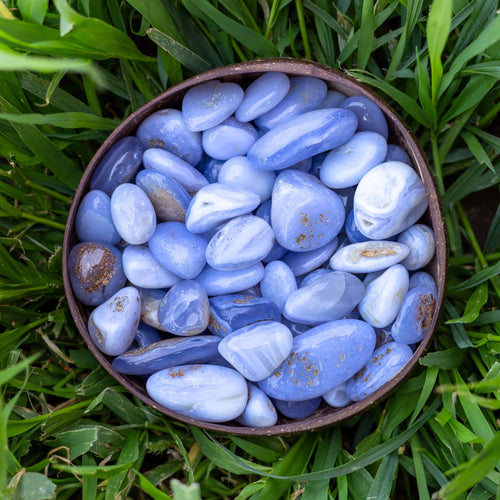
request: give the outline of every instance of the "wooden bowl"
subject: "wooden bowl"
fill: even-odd
[[[217,68],[191,78],[169,89],[143,106],[131,115],[112,132],[95,154],[84,173],[74,197],[67,222],[63,246],[63,278],[67,298],[71,312],[77,327],[89,348],[100,363],[120,384],[145,403],[172,418],[206,429],[240,435],[289,435],[328,427],[360,414],[379,402],[395,389],[409,374],[428,347],[442,311],[446,281],[447,257],[447,247],[444,221],[438,193],[425,157],[412,133],[393,110],[380,97],[348,75],[311,61],[283,58],[259,60]],[[395,377],[365,399],[340,409],[336,409],[323,403],[313,415],[299,420],[293,420],[281,417],[274,427],[256,428],[244,427],[232,422],[222,424],[212,423],[186,417],[159,405],[147,395],[143,378],[119,374],[111,366],[112,359],[97,349],[88,332],[87,323],[91,308],[80,303],[73,294],[68,271],[68,258],[71,248],[78,242],[75,232],[75,219],[78,207],[89,190],[90,181],[98,164],[114,143],[126,136],[135,134],[137,127],[146,117],[163,108],[180,108],[183,97],[187,90],[198,84],[214,79],[241,84],[244,88],[261,74],[272,71],[285,73],[290,76],[312,76],[324,80],[330,89],[337,90],[349,96],[362,94],[374,101],[385,114],[389,128],[389,142],[403,147],[411,158],[413,166],[423,181],[429,201],[429,207],[422,220],[434,230],[436,242],[436,254],[425,270],[432,274],[436,282],[438,291],[435,311],[428,335],[421,341],[409,362]]]

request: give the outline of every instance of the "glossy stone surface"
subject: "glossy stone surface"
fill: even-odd
[[[288,297],[297,289],[297,285],[295,277],[290,267],[283,262],[279,261],[272,261],[266,265],[263,279],[260,284],[261,295],[265,298],[275,303],[280,310],[281,311]]]
[[[217,160],[209,157],[208,155],[204,155],[197,166],[197,168],[207,180],[210,183],[214,183],[218,182],[218,174],[222,166],[225,162],[221,160]]]
[[[202,332],[207,328],[210,312],[208,298],[206,292],[200,284],[192,280],[183,280],[171,287],[163,299],[159,306],[158,315],[159,322],[166,331],[179,336],[189,336],[196,335]]]
[[[324,81],[311,76],[297,76],[290,78],[290,87],[286,96],[275,106],[269,111],[256,119],[257,126],[262,129],[271,129],[287,122],[301,114],[315,109],[321,105],[327,94],[327,87]]]
[[[136,246],[128,246],[125,248],[122,256],[124,273],[128,280],[135,286],[143,288],[169,288],[180,280],[180,278],[161,265],[152,254],[148,247],[141,245]]]
[[[373,352],[376,338],[373,328],[365,322],[358,320],[339,320],[322,324],[307,331],[295,337],[290,355],[277,369],[273,374],[259,383],[259,387],[270,397],[287,401],[302,401],[311,399],[321,396],[329,390],[352,377],[368,360]]]
[[[235,113],[236,119],[242,122],[248,122],[268,112],[281,102],[288,92],[290,87],[290,81],[286,74],[278,72],[267,72],[254,80],[245,90],[243,100]]]
[[[304,159],[332,149],[347,141],[354,134],[357,124],[356,116],[348,110],[334,108],[310,111],[289,120],[267,132],[255,142],[248,152],[248,159],[258,168],[264,170],[277,170],[286,168]]]
[[[187,128],[192,131],[203,131],[219,124],[231,115],[239,106],[243,99],[244,95],[243,89],[237,83],[225,82],[221,82],[218,80],[213,80],[196,85],[189,89],[184,96],[182,103],[182,113]]]
[[[291,321],[304,324],[315,325],[330,321],[339,320],[352,311],[364,296],[365,288],[362,282],[354,275],[342,272],[331,272],[315,278],[309,285],[301,287],[289,296],[284,306],[283,311],[284,316]]]
[[[401,147],[397,145],[393,144],[387,144],[387,150],[386,157],[384,162],[395,161],[399,161],[411,165],[411,160],[407,152]]]
[[[268,263],[274,260],[279,260],[284,256],[287,251],[288,250],[284,248],[275,240],[274,244],[271,250],[267,256],[261,262]],[[271,207],[272,205],[271,200],[268,200],[259,206],[255,213],[257,216],[262,218],[269,224],[271,224]]]
[[[302,277],[299,283],[300,288],[301,287],[306,286],[312,283],[314,280],[323,275],[331,272],[331,269],[324,268],[320,268],[313,271]]]
[[[408,272],[402,265],[398,264],[389,268],[379,277],[374,280],[367,286],[365,295],[358,306],[360,313],[364,320],[377,328],[384,328],[393,322],[396,318],[398,314],[403,300],[408,290],[409,282],[409,277]]]
[[[122,255],[119,250],[112,246],[102,243],[85,242],[76,245],[70,250],[68,262],[70,280],[75,297],[85,305],[94,306],[101,304],[124,286],[126,279],[123,269],[122,260]]]
[[[273,190],[271,212],[271,224],[278,242],[283,247],[296,252],[304,252],[318,249],[328,244],[337,236],[343,225],[345,217],[345,212],[341,200],[335,193],[324,186],[312,175],[294,170],[285,170],[277,177]]]
[[[272,229],[262,218],[251,215],[247,215],[239,217],[235,217],[225,224],[211,239],[206,249],[206,259],[208,264],[215,269],[226,271],[241,269],[255,264],[267,255],[273,246],[274,242],[274,234]]]
[[[104,156],[96,168],[91,180],[90,185],[91,190],[100,190],[110,196],[115,188],[120,184],[132,181],[142,162],[143,147],[137,138],[132,136],[128,136],[121,139],[114,144]]]
[[[147,391],[151,398],[168,409],[179,413],[185,416],[210,422],[223,422],[231,420],[237,417],[244,411],[248,398],[248,392],[247,383],[243,377],[233,369],[221,366],[196,364],[194,365],[182,365],[158,371],[149,377],[146,384]]]
[[[159,342],[162,338],[158,330],[145,323],[141,321],[136,329],[133,345],[140,347],[145,347],[156,342]],[[142,303],[141,308],[142,310]]]
[[[378,348],[363,369],[350,380],[347,385],[347,393],[350,399],[354,401],[359,401],[365,398],[374,392],[384,384],[393,378],[405,365],[410,359],[413,353],[409,346],[392,342]]]
[[[288,265],[296,277],[301,276],[310,272],[324,264],[332,255],[338,245],[338,241],[335,237],[331,242],[318,249],[305,252],[288,252],[283,256],[282,261]]]
[[[117,244],[121,238],[112,221],[110,205],[110,198],[107,194],[100,190],[93,190],[85,195],[78,209],[75,220],[75,228],[78,239],[83,242],[100,242],[112,245]]]
[[[278,416],[275,408],[273,404],[266,394],[258,387],[252,383],[248,383],[248,401],[244,411],[235,421],[242,425],[250,427],[264,427],[276,425]]]
[[[319,109],[328,108],[335,108],[340,106],[340,105],[347,97],[346,95],[338,91],[332,90],[328,90],[327,94],[325,98],[319,107]]]
[[[160,370],[184,364],[208,363],[218,355],[218,346],[220,338],[210,335],[198,335],[193,337],[175,338],[165,339],[141,348],[130,350],[115,358],[112,363],[112,368],[121,373],[133,375],[148,375]]]
[[[330,151],[324,161],[320,171],[320,179],[327,186],[335,189],[340,188],[344,188],[356,185],[367,172],[377,165],[383,162],[385,158],[387,149],[387,143],[385,138],[381,135],[375,132],[366,131],[356,133],[346,142]]]
[[[340,408],[346,406],[351,403],[351,399],[347,396],[347,382],[343,382],[324,394],[323,393],[323,398],[327,404],[331,406],[336,408]]]
[[[317,410],[320,405],[322,401],[322,397],[318,397],[313,399],[302,401],[285,401],[274,399],[273,401],[277,410],[286,417],[292,419],[296,419],[305,418],[313,414]]]
[[[357,273],[368,273],[385,269],[402,261],[409,253],[409,248],[405,245],[400,243],[388,241],[365,241],[367,242],[355,243],[345,246],[336,252],[330,260],[330,267],[335,270]]]
[[[282,318],[282,322],[291,332],[294,337],[303,333],[311,328],[311,326],[292,322],[285,318]]]
[[[137,245],[145,243],[149,240],[155,231],[156,221],[156,216],[153,204],[143,190],[135,184],[125,183],[117,187],[112,193],[110,206],[113,223],[117,231],[126,242],[133,245]]]
[[[256,322],[266,320],[279,322],[281,317],[279,309],[273,302],[258,296],[238,294],[230,294],[217,296],[209,299],[210,305],[210,318],[208,328],[213,334],[221,337],[225,337],[234,331]]]
[[[354,217],[354,211],[351,211],[347,216],[344,228],[346,233],[347,237],[351,243],[361,243],[370,240],[360,232],[356,225]]]
[[[400,234],[397,241],[407,245],[410,249],[410,254],[400,263],[403,265],[410,271],[419,269],[427,265],[431,260],[435,252],[435,240],[433,231],[429,226],[422,224],[415,224]]]
[[[201,133],[191,131],[187,128],[181,111],[169,108],[158,111],[147,117],[139,126],[137,130],[136,135],[144,149],[151,148],[160,148],[170,152],[178,156],[192,165],[196,165],[201,158],[202,154],[201,137]]]
[[[231,294],[243,291],[258,284],[262,279],[264,275],[264,266],[259,262],[255,264],[241,269],[229,271],[223,271],[217,270],[207,265],[196,279],[203,287],[209,296]]]
[[[412,273],[410,277],[409,284],[409,289],[413,288],[417,286],[426,286],[430,288],[434,297],[437,297],[437,288],[436,283],[433,277],[429,273],[422,271],[417,271],[419,272]]]
[[[254,210],[260,204],[260,197],[252,191],[232,185],[213,183],[201,189],[193,198],[188,208],[186,215],[186,226],[189,231],[193,233],[203,233],[215,228],[220,224],[234,217],[247,214]]]
[[[107,300],[94,309],[90,315],[88,322],[88,330],[91,337],[98,348],[104,353],[112,356],[116,356],[125,352],[132,343],[140,320],[141,303],[139,293],[135,287],[125,287],[118,291]]]
[[[396,342],[406,344],[411,344],[419,342],[428,334],[435,309],[436,304],[436,300],[431,288],[423,286],[411,288],[404,298],[398,315],[391,329],[391,336]]]
[[[196,278],[203,269],[206,263],[205,254],[207,243],[206,239],[202,236],[190,233],[184,224],[177,222],[166,222],[157,225],[155,231],[148,244],[153,255],[160,264],[181,278],[190,280]]]
[[[249,381],[256,382],[268,377],[284,360],[290,353],[293,341],[293,337],[289,329],[279,322],[267,321],[260,321],[234,331],[222,339],[218,347],[220,354],[240,373]]]
[[[218,182],[222,184],[228,184],[237,185],[246,189],[253,191],[258,194],[262,203],[271,198],[274,183],[277,175],[272,171],[264,171],[254,168],[246,156],[236,156],[226,161],[219,171],[218,178]]]
[[[203,150],[210,156],[218,160],[227,160],[236,156],[246,155],[257,139],[258,135],[257,130],[249,123],[237,121],[234,117],[230,117],[220,124],[203,132],[202,139]]]
[[[356,116],[358,120],[358,131],[371,131],[381,134],[387,141],[388,135],[388,128],[386,119],[380,108],[370,99],[364,96],[359,95],[355,96],[349,97],[341,103],[340,107],[352,111]]]
[[[140,288],[139,291],[141,299],[141,321],[150,326],[160,331],[165,331],[158,319],[158,309],[160,304],[167,292],[165,289],[150,289]]]
[[[371,239],[386,239],[403,231],[415,223],[423,215],[427,208],[428,202],[424,186],[417,174],[411,167],[401,162],[394,161],[381,164],[371,169],[359,182],[354,198],[354,215],[357,227],[367,237]]]
[[[208,184],[207,179],[187,161],[184,160],[172,152],[163,149],[155,148],[148,148],[144,153],[143,158],[143,162],[146,169],[156,171],[174,179],[189,193],[194,193]]]

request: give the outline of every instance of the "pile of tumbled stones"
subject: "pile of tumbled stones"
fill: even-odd
[[[365,96],[348,96],[330,89],[321,79],[270,72],[255,79],[245,90],[236,83],[209,81],[190,88],[183,98],[182,109],[164,109],[153,113],[140,124],[135,135],[122,138],[111,147],[97,167],[76,215],[77,244],[70,250],[69,269],[74,294],[84,305],[93,306],[87,328],[98,349],[113,358],[112,367],[120,373],[147,377],[146,390],[152,399],[178,414],[211,422],[235,421],[246,426],[271,426],[277,422],[277,411],[291,420],[310,416],[323,401],[336,408],[364,399],[393,377],[409,361],[415,347],[429,332],[436,300],[436,285],[431,275],[421,269],[431,261],[435,250],[433,230],[419,221],[428,206],[425,189],[405,150],[388,142],[387,120],[378,106]]]

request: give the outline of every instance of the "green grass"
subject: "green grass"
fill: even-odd
[[[118,498],[197,499],[227,498],[325,500],[402,498],[500,500],[500,435],[497,418],[500,407],[500,295],[500,210],[495,210],[499,198],[500,24],[498,0],[401,0],[337,0],[106,0],[0,0],[0,325],[0,497],[20,499],[49,498],[113,499]],[[412,375],[388,400],[352,421],[324,431],[291,438],[242,438],[214,435],[165,418],[132,397],[98,366],[76,331],[65,300],[61,276],[61,247],[66,218],[79,177],[98,146],[121,120],[164,89],[200,71],[230,63],[278,55],[310,58],[347,72],[381,93],[408,122],[426,153],[442,197],[450,245],[449,280],[444,314],[430,351]]]

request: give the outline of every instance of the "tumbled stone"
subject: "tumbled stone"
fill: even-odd
[[[262,262],[267,263],[272,261],[281,259],[288,250],[284,248],[275,240],[272,248],[268,255],[262,259]],[[271,224],[271,200],[268,200],[260,205],[255,213],[257,216],[262,218],[269,224]]]
[[[397,241],[407,245],[410,249],[410,254],[400,263],[403,265],[410,271],[419,269],[427,265],[431,260],[435,252],[435,240],[433,231],[429,226],[422,224],[416,224],[401,233],[398,237]]]
[[[189,89],[184,96],[182,103],[182,113],[187,128],[192,131],[203,131],[219,124],[234,113],[243,100],[244,94],[243,90],[238,84],[229,82],[221,82],[218,80],[213,80],[207,82],[201,83]]]
[[[163,299],[159,306],[158,313],[158,318],[162,326],[166,331],[179,336],[190,336],[198,334],[202,332],[207,328],[210,312],[208,297],[206,292],[200,284],[192,280],[184,280],[172,286]]]
[[[359,95],[355,96],[349,97],[341,103],[340,107],[352,111],[356,116],[358,120],[358,131],[372,131],[381,134],[387,141],[388,135],[388,128],[386,119],[383,113],[377,104],[367,97]]]
[[[271,212],[271,224],[278,242],[283,247],[296,252],[304,252],[318,249],[328,244],[337,236],[343,225],[345,217],[345,212],[341,200],[335,193],[324,186],[312,175],[294,170],[285,170],[278,177],[273,188]]]
[[[411,167],[401,162],[394,161],[380,164],[365,174],[359,183],[354,198],[354,215],[357,227],[365,236],[371,239],[386,239],[403,231],[415,223],[424,213],[428,206],[428,202],[423,182]]]
[[[348,239],[352,243],[359,243],[364,242],[370,240],[360,232],[356,224],[354,217],[354,211],[351,211],[347,216],[344,229]]]
[[[91,337],[98,348],[104,353],[112,356],[116,356],[125,352],[132,343],[140,320],[141,303],[139,293],[135,287],[125,287],[118,291],[103,303],[94,309],[90,315],[88,322],[88,330]]]
[[[102,303],[123,287],[126,281],[122,263],[122,255],[118,249],[105,243],[84,242],[76,245],[70,251],[68,260],[69,274],[73,291],[77,299],[88,306],[96,306]]]
[[[322,102],[318,109],[329,108],[338,108],[341,104],[347,97],[346,95],[338,91],[332,90],[328,90],[327,94],[325,98]]]
[[[393,144],[387,144],[387,150],[386,157],[384,162],[395,161],[399,161],[411,165],[412,163],[410,158],[407,152],[401,147],[397,145]]]
[[[218,174],[223,164],[226,162],[224,161],[211,158],[207,155],[203,155],[202,159],[200,161],[196,167],[202,174],[206,178],[209,183],[214,183],[218,182]]]
[[[278,415],[271,401],[265,393],[258,387],[252,383],[248,383],[248,401],[244,411],[236,420],[239,424],[249,427],[264,427],[276,425]]]
[[[260,204],[260,197],[252,191],[232,185],[228,185],[217,183],[213,183],[208,185],[200,190],[193,198],[188,208],[186,215],[186,226],[189,231],[193,233],[202,233],[214,229],[220,224],[234,217],[247,214],[254,210]]]
[[[409,282],[409,277],[408,272],[401,264],[397,264],[387,269],[382,275],[368,284],[364,297],[361,301],[358,306],[361,315],[365,321],[378,328],[383,328],[387,326],[395,320],[399,312],[403,300],[408,290]]]
[[[203,287],[209,296],[231,294],[243,291],[258,284],[264,275],[264,266],[259,262],[255,264],[241,269],[229,271],[223,271],[217,270],[207,265],[196,279]]]
[[[299,283],[298,283],[300,287],[304,287],[312,283],[314,280],[323,275],[331,272],[331,269],[323,268],[319,268],[303,276],[302,277]]]
[[[410,347],[404,344],[399,344],[395,342],[391,342],[378,348],[367,363],[347,384],[347,394],[352,401],[359,401],[370,395],[387,382],[391,380],[406,364],[410,359],[413,353]]]
[[[160,148],[170,152],[178,156],[192,165],[196,165],[201,158],[202,154],[201,137],[201,133],[191,131],[187,128],[181,111],[174,109],[163,109],[152,114],[142,121],[137,130],[136,135],[144,149],[151,148]]]
[[[368,360],[373,352],[376,338],[374,330],[369,324],[359,320],[339,320],[322,324],[294,337],[291,353],[283,363],[267,378],[258,383],[259,387],[270,397],[287,401],[302,401],[319,397],[336,386],[352,377]]]
[[[132,136],[127,136],[116,142],[108,151],[104,156],[96,168],[91,180],[90,185],[90,190],[100,190],[110,196],[116,187],[121,184],[132,181],[142,162],[143,147],[137,138]]]
[[[285,318],[282,318],[282,322],[291,332],[294,337],[303,333],[311,328],[311,326],[292,322]]]
[[[136,245],[146,243],[154,233],[156,224],[156,216],[153,204],[143,190],[135,184],[125,183],[117,187],[112,193],[110,206],[113,223],[120,236],[129,244]]]
[[[150,249],[153,255],[160,264],[176,275],[184,279],[190,280],[196,278],[206,265],[205,254],[207,243],[206,239],[202,236],[189,232],[184,224],[177,222],[166,222],[157,225],[154,233],[148,243]]]
[[[323,398],[327,404],[331,406],[336,408],[340,408],[346,406],[351,403],[351,399],[347,396],[347,382],[343,382],[332,389],[323,394]]]
[[[254,382],[262,380],[270,375],[284,360],[289,355],[292,345],[293,337],[289,329],[279,322],[267,321],[259,321],[245,327],[235,330],[223,338],[218,346],[219,352],[232,366],[248,380]]]
[[[434,297],[437,297],[437,288],[436,283],[433,277],[429,273],[422,271],[417,271],[419,272],[412,273],[410,277],[409,284],[409,289],[413,288],[417,286],[428,286],[431,290]]]
[[[192,337],[172,338],[158,341],[147,346],[127,351],[114,359],[111,367],[120,373],[134,375],[148,375],[158,371],[175,366],[186,364],[207,363],[214,359],[218,353],[218,346],[220,338],[210,335],[199,335]]]
[[[141,299],[141,321],[154,328],[161,331],[165,331],[158,319],[158,308],[168,290],[163,289],[152,289],[140,288],[139,291]]]
[[[277,410],[286,417],[292,419],[299,419],[308,417],[314,413],[318,408],[322,401],[322,397],[318,397],[313,399],[302,401],[283,401],[278,399],[274,399],[273,401]]]
[[[283,256],[282,261],[288,265],[296,277],[298,277],[308,273],[321,266],[330,259],[333,253],[337,248],[338,244],[337,238],[334,238],[331,242],[318,249],[305,252],[288,252]]]
[[[149,396],[158,403],[169,409],[187,417],[203,420],[209,422],[223,422],[231,420],[239,416],[244,411],[248,398],[247,382],[236,370],[222,366],[196,364],[192,365],[182,365],[158,371],[151,375],[147,380],[146,387]]]
[[[133,345],[140,347],[145,347],[156,342],[159,342],[162,338],[162,337],[157,329],[141,321],[136,329]],[[141,304],[141,310],[142,308],[142,302]]]
[[[350,312],[363,298],[365,291],[363,283],[354,275],[342,272],[331,272],[315,278],[309,285],[300,287],[288,297],[283,308],[283,313],[286,318],[294,322],[313,325],[340,319]]]
[[[274,302],[281,311],[288,297],[297,289],[297,285],[295,277],[290,267],[283,262],[279,261],[272,261],[266,265],[263,279],[260,283],[260,289],[263,297]]]

